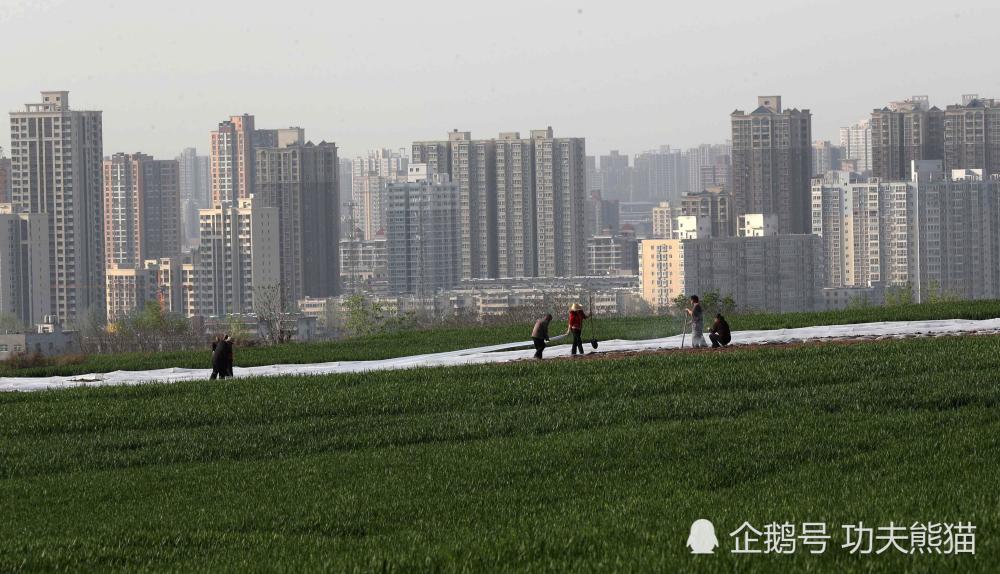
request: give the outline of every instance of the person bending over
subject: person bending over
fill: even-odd
[[[549,339],[548,330],[549,325],[554,316],[547,314],[542,318],[537,320],[533,328],[531,335],[536,351],[534,357],[537,359],[542,359],[544,350]]]
[[[713,349],[727,346],[731,341],[731,333],[729,324],[721,314],[717,314],[710,331],[709,338],[711,340]]]

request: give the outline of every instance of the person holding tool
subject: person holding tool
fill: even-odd
[[[571,355],[576,356],[579,348],[579,354],[583,356],[584,352],[582,337],[583,321],[589,317],[583,310],[583,306],[579,303],[573,303],[570,307],[568,323],[568,333],[572,334],[573,339]]]
[[[543,352],[549,339],[548,328],[553,317],[549,312],[543,317],[536,321],[532,331],[531,336],[536,351],[534,357],[535,359],[543,359]]]
[[[691,321],[691,346],[694,348],[706,347],[707,343],[703,336],[703,310],[697,295],[692,295],[690,298],[691,306],[685,310]]]

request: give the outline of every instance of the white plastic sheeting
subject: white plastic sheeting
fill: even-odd
[[[289,375],[318,375],[427,367],[434,367],[507,362],[532,358],[534,349],[510,350],[531,345],[530,341],[447,352],[369,361],[346,361],[311,364],[287,364],[233,369],[235,377],[259,377]],[[816,340],[869,337],[891,337],[949,335],[968,333],[1000,333],[1000,319],[983,320],[941,320],[855,324],[774,330],[733,332],[732,345],[800,342]],[[209,379],[211,369],[170,368],[145,371],[118,371],[101,374],[28,378],[0,378],[0,391],[32,391],[63,388],[172,382]],[[681,334],[665,338],[633,341],[627,340],[600,341],[599,352],[651,351],[680,348]],[[569,356],[571,350],[567,344],[546,349],[545,358]],[[686,345],[690,346],[690,337],[686,337]],[[206,364],[210,355],[206,351]]]

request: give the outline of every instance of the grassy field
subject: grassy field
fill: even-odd
[[[323,343],[293,344],[271,347],[237,349],[236,364],[243,367],[277,364],[325,362],[343,360],[373,360],[528,340],[531,325],[504,325],[487,327],[443,328],[425,331],[412,331]],[[729,317],[733,330],[777,329],[819,325],[926,319],[982,319],[1000,317],[1000,301],[967,302],[860,308],[841,311],[783,314],[759,314]],[[0,376],[33,376],[72,375],[119,370],[144,370],[169,367],[210,368],[210,354],[207,350],[148,354],[144,353],[89,356],[80,362],[15,369],[0,362]],[[634,318],[601,318],[585,327],[585,338],[595,336],[601,339],[649,339],[679,334],[681,327],[680,320],[668,317],[638,317]],[[552,334],[559,333],[565,326],[564,318],[558,317],[553,321]]]
[[[1000,559],[1000,382],[1000,338],[983,336],[635,356],[612,360],[550,361],[311,378],[260,379],[0,395],[0,510],[0,571],[426,571],[889,572],[995,572]],[[921,521],[971,521],[978,527],[976,556],[849,555],[839,525],[859,521],[872,525]],[[823,521],[831,525],[832,545],[824,554],[733,556],[730,533],[743,523]],[[714,556],[691,556],[684,547],[690,523],[698,517],[713,520],[723,546]]]

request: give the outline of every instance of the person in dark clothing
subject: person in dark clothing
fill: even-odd
[[[582,335],[583,320],[589,317],[583,310],[583,306],[578,303],[573,303],[570,308],[568,323],[568,332],[572,334],[573,340],[571,355],[576,355],[578,348],[580,356],[584,354]]]
[[[224,339],[226,346],[225,364],[226,368],[226,375],[231,379],[234,375],[233,369],[234,365],[234,341],[230,335],[226,335]]]
[[[228,372],[225,361],[226,359],[226,347],[224,337],[220,335],[216,339],[212,344],[212,356],[211,360],[212,366],[212,372],[210,380],[214,380],[218,378],[224,379],[228,376]]]
[[[731,341],[731,331],[728,323],[721,314],[717,314],[710,331],[709,338],[711,340],[713,349],[727,346]]]
[[[536,351],[534,357],[537,359],[542,359],[544,350],[549,339],[548,328],[550,323],[553,318],[551,314],[547,314],[542,318],[537,320],[533,328],[531,335]]]

